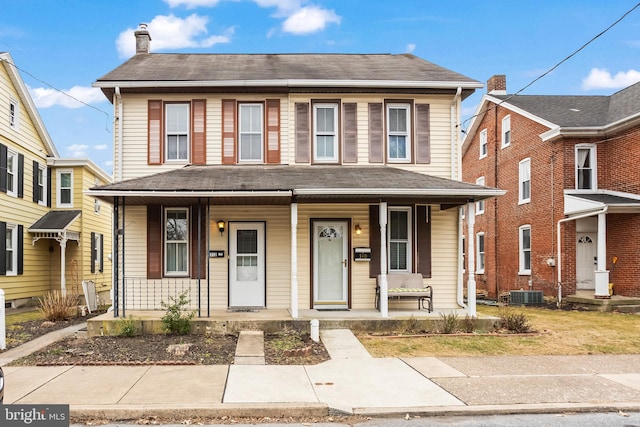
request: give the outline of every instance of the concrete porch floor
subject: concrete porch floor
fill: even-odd
[[[617,295],[613,295],[609,298],[595,298],[593,290],[579,290],[573,295],[564,296],[564,303],[570,304],[577,308],[594,311],[615,311],[627,313],[640,313],[640,298],[634,298]]]
[[[425,310],[394,309],[390,306],[388,318],[382,318],[379,311],[375,310],[321,311],[313,309],[299,310],[298,317],[294,319],[288,309],[271,309],[240,311],[212,310],[208,318],[205,310],[193,318],[192,333],[199,334],[209,333],[214,334],[236,334],[244,330],[261,330],[268,334],[288,329],[293,329],[310,332],[310,320],[318,319],[320,329],[350,329],[354,331],[396,331],[410,328],[428,330],[433,329],[442,318],[443,314],[455,313],[461,321],[468,313],[463,309],[447,309],[429,313]],[[88,336],[109,335],[119,335],[119,325],[124,319],[135,322],[136,328],[144,334],[153,333],[162,333],[162,323],[163,311],[150,311],[126,310],[125,316],[115,317],[113,311],[87,320]],[[477,329],[491,329],[498,319],[490,316],[478,315]]]

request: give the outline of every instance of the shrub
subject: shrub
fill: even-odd
[[[451,334],[455,333],[458,329],[459,325],[458,317],[456,313],[450,313],[446,314],[444,313],[440,313],[439,331],[444,334]]]
[[[130,317],[126,319],[119,319],[117,326],[117,334],[121,336],[132,337],[138,335],[138,329],[135,321],[132,316],[128,316]]]
[[[189,300],[187,298],[187,292],[185,291],[178,296],[178,298],[173,297],[169,297],[170,302],[168,304],[161,300],[161,307],[167,311],[162,318],[163,330],[171,334],[180,335],[185,335],[190,333],[191,327],[191,321],[195,315],[195,310],[187,314],[183,314],[189,304]]]
[[[79,296],[74,294],[69,294],[63,295],[61,291],[52,291],[39,300],[39,309],[46,321],[53,321],[51,322],[66,320],[77,317],[77,309],[79,302]]]
[[[510,309],[505,308],[500,311],[501,324],[502,328],[506,329],[511,332],[516,333],[527,333],[531,331],[531,325],[528,319],[524,313],[520,312],[516,312]]]
[[[468,313],[462,321],[463,330],[467,333],[472,333],[476,330],[478,321],[478,318],[475,316],[469,316]]]

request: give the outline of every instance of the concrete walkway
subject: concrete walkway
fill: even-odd
[[[265,365],[264,340],[264,331],[240,331],[238,338],[234,362],[235,365]]]

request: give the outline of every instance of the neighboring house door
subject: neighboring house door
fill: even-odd
[[[313,221],[313,308],[319,308],[336,309],[348,307],[348,270],[349,262],[348,253],[349,221]]]
[[[577,290],[595,290],[595,271],[597,264],[596,253],[597,255],[596,234],[594,233],[577,233],[576,256],[576,286]]]
[[[229,234],[230,241],[229,258],[229,307],[266,307],[265,293],[265,224],[260,222],[252,223],[235,223],[231,222]]]

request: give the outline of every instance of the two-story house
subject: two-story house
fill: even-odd
[[[640,82],[610,96],[561,96],[507,95],[505,75],[496,75],[487,82],[488,93],[483,96],[463,142],[463,179],[507,190],[506,196],[475,204],[475,234],[465,236],[467,242],[474,239],[477,268],[466,273],[475,276],[478,288],[485,288],[493,298],[514,289],[542,290],[544,295],[561,297],[582,291],[598,298],[609,298],[609,283],[613,283],[615,294],[631,297],[640,297],[640,269],[637,264],[638,246],[629,236],[640,229],[640,172],[638,168],[640,133]]]
[[[117,228],[114,250],[116,309],[159,309],[161,302],[178,293],[188,292],[191,305],[207,315],[211,310],[286,309],[296,318],[301,310],[373,309],[377,276],[381,275],[381,315],[388,316],[385,292],[387,274],[421,272],[425,284],[433,285],[436,309],[459,308],[462,302],[459,248],[460,228],[458,206],[500,194],[499,190],[459,181],[458,132],[460,101],[482,85],[476,81],[411,55],[264,54],[150,54],[150,35],[143,26],[136,33],[137,55],[94,82],[114,105],[115,183],[91,189],[90,194],[113,203]]]
[[[83,295],[82,280],[92,280],[107,303],[111,284],[111,265],[104,262],[111,250],[112,220],[112,207],[82,193],[90,187],[111,182],[111,178],[91,161],[75,159],[61,159],[52,141],[9,53],[0,53],[0,170],[0,288],[4,289],[6,305],[14,307],[22,305],[53,290],[69,290],[79,295]]]

